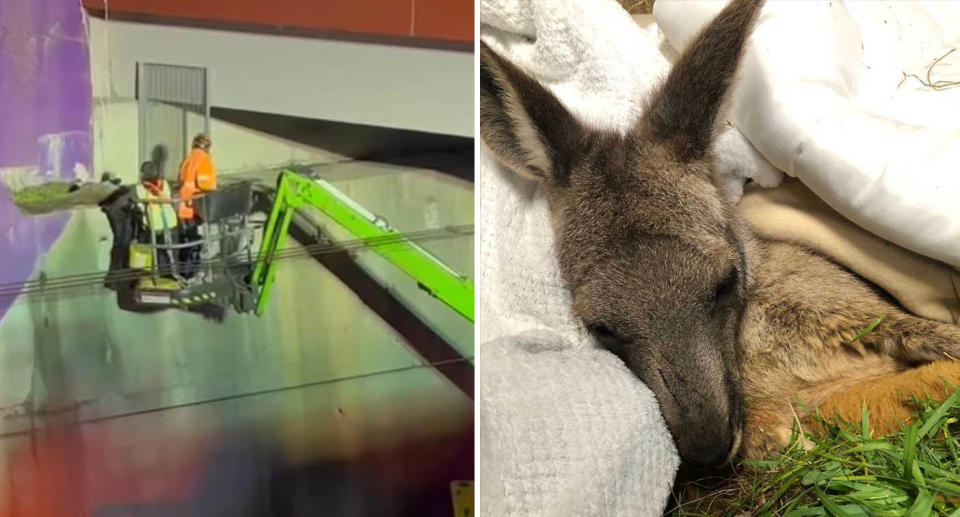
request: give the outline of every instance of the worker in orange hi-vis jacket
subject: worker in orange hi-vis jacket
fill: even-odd
[[[177,212],[182,226],[181,243],[200,240],[200,236],[197,224],[194,203],[194,197],[199,193],[211,191],[217,189],[217,174],[210,155],[211,139],[206,134],[199,134],[193,138],[191,154],[184,160],[180,168],[180,204]],[[186,278],[191,278],[199,267],[202,245],[182,248],[179,259]]]
[[[189,156],[185,159],[180,168],[180,195],[181,201],[178,212],[180,220],[189,221],[195,219],[195,212],[193,204],[193,198],[199,192],[215,190],[217,186],[217,174],[210,155],[211,140],[206,134],[200,134],[194,137],[192,144],[192,150]]]

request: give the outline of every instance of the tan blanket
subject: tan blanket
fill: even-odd
[[[886,291],[910,311],[920,316],[945,322],[960,324],[960,273],[946,264],[933,260],[892,244],[868,232],[841,216],[796,179],[787,178],[781,186],[772,189],[752,188],[746,192],[740,203],[741,212],[762,237],[801,244],[845,266]]]

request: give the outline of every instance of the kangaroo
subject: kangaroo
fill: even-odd
[[[763,240],[755,235],[715,184],[711,151],[720,113],[744,46],[763,0],[734,0],[695,38],[650,98],[643,115],[633,129],[621,135],[584,126],[547,89],[481,42],[480,134],[484,143],[506,167],[545,186],[553,222],[559,266],[572,297],[573,311],[599,345],[617,356],[654,392],[683,462],[696,469],[722,466],[739,453],[748,458],[766,457],[787,445],[795,417],[807,415],[791,404],[799,398],[807,408],[815,408],[831,397],[879,377],[899,374],[922,364],[960,357],[960,328],[911,315],[869,283],[826,258],[795,244]],[[867,335],[857,336],[880,316],[884,319]]]

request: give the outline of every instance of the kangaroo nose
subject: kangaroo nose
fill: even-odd
[[[702,439],[680,440],[678,447],[682,459],[692,467],[705,469],[714,468],[722,465],[729,459],[733,442],[730,433],[722,433],[724,436],[716,436],[709,438],[710,432],[692,434],[700,435]]]
[[[662,369],[659,373],[666,393],[660,398],[661,404],[667,407],[667,421],[681,457],[685,463],[692,467],[705,469],[719,466],[730,460],[734,447],[738,447],[739,411],[734,399],[728,392],[712,389],[702,389],[667,369]]]
[[[739,421],[737,411],[735,411],[725,425],[721,424],[712,426],[691,425],[692,432],[681,433],[676,439],[678,450],[684,462],[696,469],[712,469],[725,465],[732,459],[739,449],[742,436],[742,427]]]

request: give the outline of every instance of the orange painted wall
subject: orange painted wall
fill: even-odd
[[[111,14],[152,16],[167,20],[178,19],[217,24],[256,26],[365,34],[375,36],[408,37],[416,39],[439,40],[469,43],[473,41],[474,14],[472,0],[272,0],[268,2],[250,0],[83,0],[83,6],[94,12],[102,12],[106,3]]]

